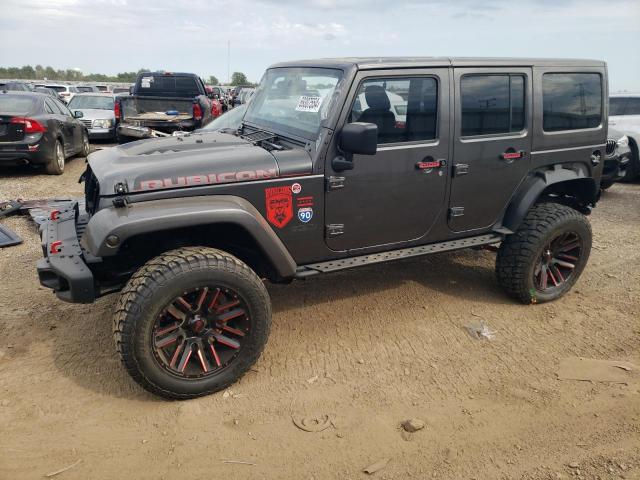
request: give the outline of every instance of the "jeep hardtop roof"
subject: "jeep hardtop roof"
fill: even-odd
[[[348,57],[346,58],[331,58],[300,60],[288,62],[281,62],[273,65],[269,68],[296,67],[316,67],[346,69],[355,68],[361,70],[403,68],[440,67],[468,67],[477,66],[481,67],[522,66],[543,66],[602,67],[606,63],[600,60],[578,59],[532,58],[448,57]]]

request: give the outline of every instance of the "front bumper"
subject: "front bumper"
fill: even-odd
[[[78,207],[76,202],[71,202],[68,208],[61,210],[56,220],[49,220],[42,226],[41,235],[44,258],[40,259],[37,264],[37,269],[40,282],[43,286],[52,289],[61,300],[76,303],[91,303],[96,299],[93,274],[86,263],[80,244],[76,228],[76,220],[78,213]]]
[[[617,182],[621,180],[625,177],[630,158],[629,154],[626,152],[621,155],[617,154],[611,157],[607,157],[604,162],[601,181],[608,182]]]

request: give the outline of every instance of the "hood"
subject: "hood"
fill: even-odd
[[[624,136],[626,134],[616,129],[609,127],[608,130],[608,139],[612,139],[617,141]]]
[[[205,185],[250,181],[279,177],[281,170],[276,159],[270,152],[243,139],[227,133],[212,132],[212,133],[155,139],[142,140],[92,153],[88,158],[88,162],[99,183],[101,195],[113,195],[115,185],[125,182],[130,193]],[[309,154],[300,148],[291,151],[291,164],[296,164],[297,173],[304,175],[311,173],[311,163]],[[284,171],[288,173],[290,169],[285,167]]]
[[[78,120],[85,120],[106,119],[110,119],[114,120],[115,116],[113,110],[101,109],[82,109],[74,108],[73,111],[80,111],[83,113],[83,117]]]

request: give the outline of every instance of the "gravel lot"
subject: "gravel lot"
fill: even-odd
[[[494,254],[486,251],[468,251],[364,268],[269,288],[274,307],[273,330],[265,352],[253,370],[227,392],[187,402],[165,402],[146,393],[127,376],[116,355],[111,332],[111,314],[116,296],[109,296],[88,307],[62,303],[38,284],[34,265],[41,253],[35,225],[22,216],[1,220],[26,240],[22,245],[0,250],[0,479],[35,479],[72,465],[55,479],[117,478],[355,479],[368,477],[361,469],[384,458],[390,461],[372,477],[384,479],[475,479],[640,478],[640,184],[616,184],[606,193],[591,218],[595,237],[591,260],[573,292],[553,304],[526,306],[513,303],[497,287],[493,274]],[[71,160],[63,177],[48,176],[25,169],[0,168],[0,200],[21,197],[27,199],[82,195],[77,180],[84,168],[84,158]],[[626,383],[561,380],[556,373],[566,356],[633,362]],[[296,427],[291,417],[328,415],[334,423],[322,432],[305,432]],[[482,319],[495,334],[494,340],[473,340],[464,327]],[[426,427],[409,435],[399,425],[406,419],[423,419]]]

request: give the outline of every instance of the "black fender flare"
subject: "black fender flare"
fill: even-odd
[[[253,205],[244,199],[236,196],[220,195],[164,199],[133,203],[121,208],[104,208],[92,216],[84,232],[81,242],[88,252],[97,257],[107,257],[116,255],[120,247],[127,239],[141,234],[165,231],[173,229],[220,223],[234,224],[242,228],[252,237],[271,263],[280,277],[285,279],[294,277],[297,266],[291,255],[263,217]],[[106,241],[110,235],[116,235],[120,241],[115,247],[109,246]]]
[[[561,165],[555,165],[552,169],[532,172],[520,185],[513,196],[503,218],[502,226],[512,231],[516,230],[530,209],[537,201],[543,192],[554,185],[562,183],[574,185],[582,191],[581,200],[586,204],[595,204],[598,198],[599,185],[590,175],[588,167],[581,164],[576,164],[569,167]]]

